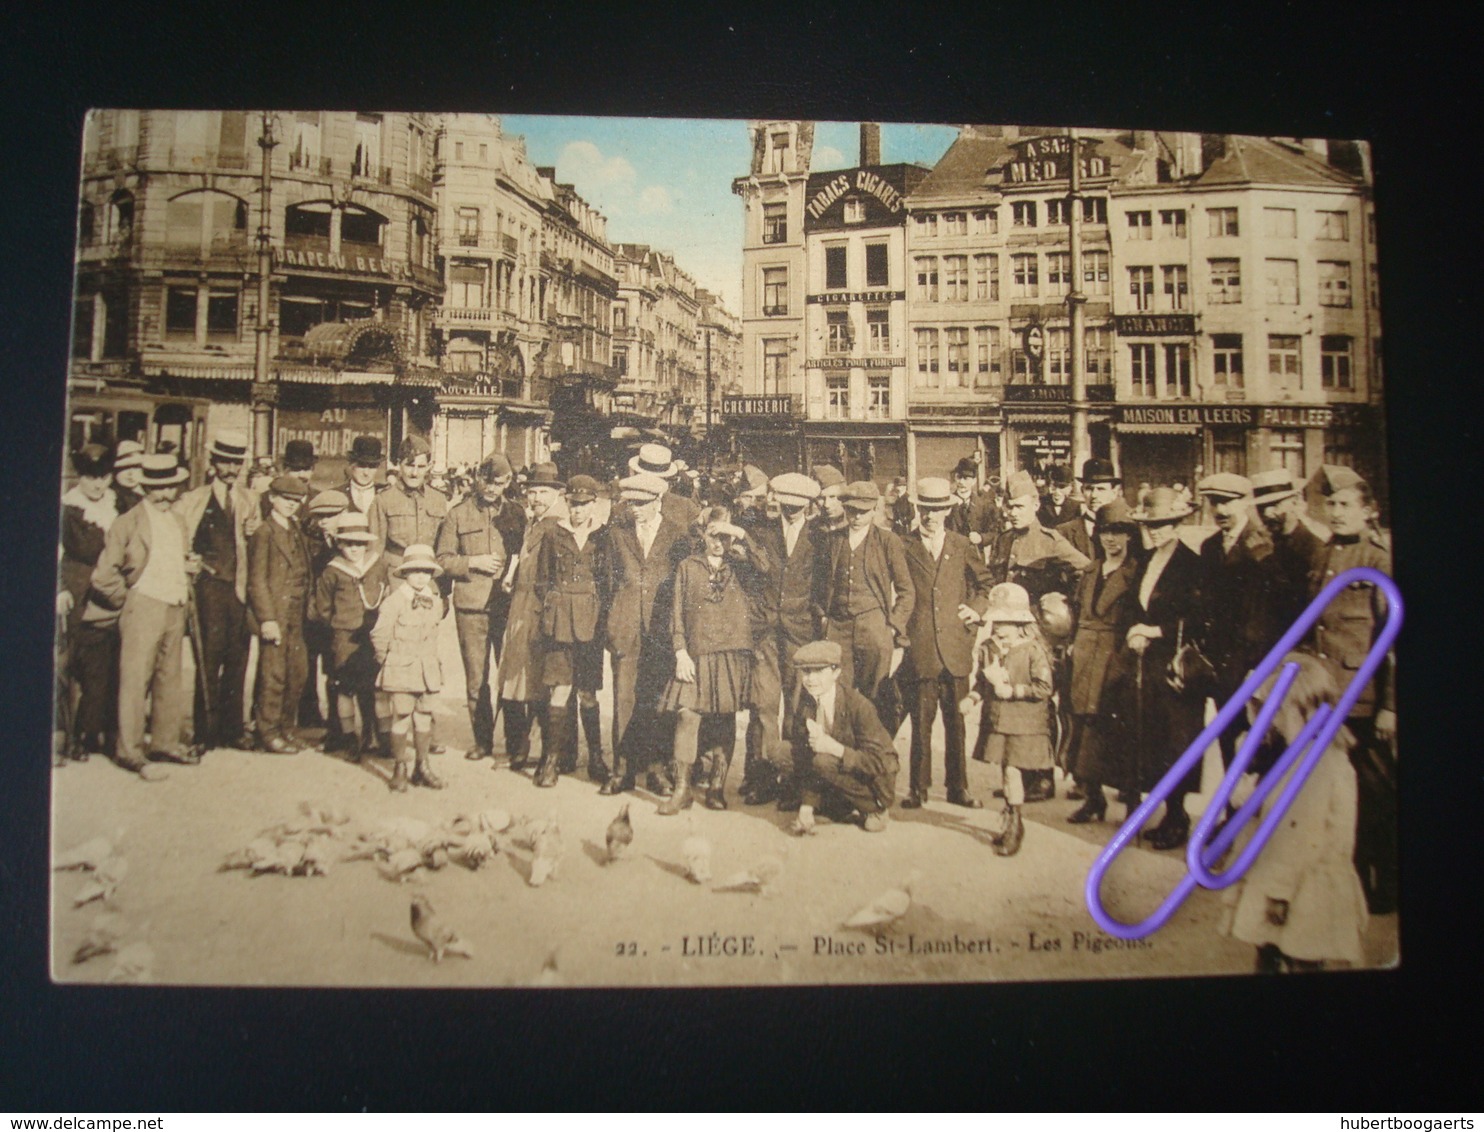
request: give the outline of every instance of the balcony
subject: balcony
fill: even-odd
[[[408,173],[408,186],[413,193],[429,198],[433,195],[431,178],[422,174]]]
[[[168,164],[170,168],[199,170],[212,169],[248,171],[248,154],[244,151],[224,151],[195,147],[171,147]]]
[[[445,306],[438,309],[437,325],[447,328],[458,328],[491,331],[517,328],[517,322],[510,312],[494,307],[467,307]]]
[[[353,163],[350,172],[353,180],[367,181],[384,186],[390,186],[392,182],[392,169],[387,166],[383,166],[359,163]]]
[[[288,167],[292,171],[318,176],[327,177],[333,175],[333,162],[331,158],[301,153],[290,153]]]
[[[83,171],[87,174],[92,174],[129,168],[138,164],[140,149],[136,146],[111,147],[89,156],[85,162]]]

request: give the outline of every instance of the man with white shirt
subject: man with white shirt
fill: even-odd
[[[93,591],[107,607],[121,610],[118,732],[114,761],[124,769],[151,779],[148,758],[192,765],[199,762],[199,751],[182,744],[183,703],[182,656],[189,582],[199,568],[199,559],[191,553],[183,517],[172,508],[189,474],[170,453],[142,456],[140,486],[144,500],[110,526],[92,580]],[[148,752],[145,745],[146,722],[150,736]]]
[[[1074,518],[1054,526],[1054,531],[1064,537],[1081,553],[1090,559],[1101,560],[1103,556],[1101,545],[1095,537],[1096,518],[1100,509],[1122,496],[1122,482],[1109,461],[1096,458],[1084,460],[1079,480],[1082,495],[1079,514]]]
[[[336,488],[351,501],[347,510],[362,514],[368,514],[379,493],[387,485],[376,482],[383,457],[383,443],[376,437],[364,435],[353,438],[349,457],[346,481]]]
[[[949,802],[969,809],[982,808],[983,803],[968,793],[964,719],[957,706],[968,693],[976,626],[988,604],[990,574],[977,550],[964,535],[945,530],[945,521],[955,502],[948,480],[930,476],[919,480],[914,502],[918,515],[918,529],[904,539],[906,560],[917,596],[907,628],[909,648],[899,677],[912,718],[910,788],[902,808],[919,808],[925,803],[932,780],[931,732],[940,707],[945,729],[945,780]]]

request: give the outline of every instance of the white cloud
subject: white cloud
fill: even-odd
[[[841,167],[845,161],[844,155],[838,148],[827,145],[814,150],[811,164],[821,168]]]
[[[638,213],[647,215],[668,213],[672,211],[673,203],[671,192],[661,185],[651,185],[642,190],[637,200],[636,209]]]
[[[603,189],[612,189],[622,192],[630,190],[637,179],[636,171],[630,162],[622,156],[605,157],[599,147],[590,141],[583,140],[569,143],[563,147],[557,162],[558,176],[563,180],[572,183],[582,190],[593,192]]]

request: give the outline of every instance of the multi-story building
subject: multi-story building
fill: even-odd
[[[652,424],[659,413],[660,391],[657,376],[657,329],[656,306],[660,281],[657,261],[648,245],[619,243],[615,247],[615,272],[617,279],[617,295],[612,307],[613,364],[616,382],[613,398],[615,410]]]
[[[721,399],[726,393],[740,393],[741,328],[740,319],[725,307],[720,296],[705,288],[697,288],[696,297],[699,306],[696,368],[702,384],[702,402],[704,406],[706,391],[710,392],[711,418],[705,422],[708,436],[722,421]]]
[[[394,445],[406,433],[428,434],[432,425],[438,376],[428,349],[434,306],[443,288],[434,264],[435,217],[431,173],[433,123],[426,115],[364,112],[97,111],[88,117],[84,148],[72,365],[72,441],[134,437],[154,448],[167,443],[198,459],[207,427],[249,427],[254,402],[266,408],[271,452],[280,454],[289,438],[309,439],[320,455],[319,478],[337,479],[353,435],[369,432]],[[254,385],[255,328],[259,325],[256,232],[265,228],[271,250],[267,383]],[[270,192],[264,192],[260,144],[270,140]]]

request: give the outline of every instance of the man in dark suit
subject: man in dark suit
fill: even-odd
[[[377,496],[387,486],[377,480],[383,457],[383,447],[380,439],[372,436],[363,435],[353,438],[350,452],[346,480],[336,488],[350,500],[348,510],[368,515]]]
[[[1071,497],[1072,476],[1069,467],[1057,464],[1049,468],[1047,492],[1041,501],[1038,517],[1043,527],[1053,530],[1065,523],[1077,518],[1080,506]]]
[[[907,628],[910,647],[898,681],[906,691],[912,722],[910,792],[902,803],[904,808],[919,808],[925,803],[932,780],[931,733],[935,717],[941,707],[945,730],[945,780],[949,802],[968,808],[982,808],[982,803],[968,794],[964,720],[957,707],[968,692],[976,625],[987,606],[991,579],[980,555],[964,536],[944,530],[945,517],[953,505],[950,486],[944,478],[919,479],[915,500],[920,529],[904,541],[906,558],[917,598]]]
[[[776,566],[758,601],[760,628],[753,643],[752,708],[746,735],[746,764],[742,794],[745,804],[760,805],[779,797],[784,808],[797,804],[798,784],[792,780],[792,765],[774,766],[769,760],[769,750],[779,740],[781,705],[791,701],[798,681],[790,659],[798,648],[818,638],[823,623],[825,550],[816,528],[806,518],[810,506],[820,493],[819,483],[799,472],[774,476],[769,485],[780,512],[776,518],[762,520],[748,528],[750,536]]]
[[[880,495],[874,482],[859,481],[849,485],[839,496],[848,516],[848,527],[829,536],[829,558],[824,605],[828,616],[827,639],[842,646],[844,680],[875,703],[884,681],[895,674],[903,659],[908,641],[906,630],[917,598],[900,539],[874,525],[874,515]],[[890,729],[892,719],[881,721]]]
[[[666,482],[655,474],[639,473],[620,480],[622,509],[609,524],[606,590],[610,596],[606,636],[614,682],[614,708],[612,738],[615,766],[599,793],[609,795],[633,788],[640,768],[649,766],[663,745],[656,705],[675,664],[668,626],[670,596],[676,564],[689,552],[688,530],[661,512]]]
[[[1103,556],[1101,547],[1094,536],[1097,512],[1122,494],[1122,482],[1109,461],[1091,458],[1084,461],[1079,481],[1082,496],[1079,514],[1074,518],[1055,526],[1054,530],[1063,536],[1083,555],[1094,560],[1101,560]]]
[[[1289,625],[1302,613],[1311,598],[1310,577],[1323,554],[1328,538],[1328,531],[1322,537],[1306,519],[1301,495],[1302,487],[1287,470],[1280,468],[1251,477],[1254,507],[1274,544],[1273,558],[1275,590],[1272,596],[1274,621],[1279,628]]]
[[[1000,510],[993,493],[980,490],[978,483],[978,466],[972,458],[959,459],[954,471],[953,505],[945,521],[947,531],[964,536],[982,552],[992,544],[1003,526]]]
[[[663,515],[687,531],[699,515],[700,508],[692,498],[677,493],[673,488],[682,469],[681,463],[674,459],[671,449],[662,444],[650,443],[641,446],[637,454],[629,460],[630,475],[647,474],[660,478],[666,484],[666,492],[661,496],[660,510]]]
[[[274,479],[267,493],[271,514],[249,540],[248,602],[260,645],[256,713],[260,749],[271,754],[295,754],[301,749],[292,737],[293,714],[307,677],[307,656],[302,632],[311,578],[310,552],[296,516],[308,492],[302,480],[285,474]]]
[[[866,832],[883,832],[895,789],[899,764],[892,743],[871,702],[840,679],[843,650],[831,640],[808,643],[794,654],[793,660],[801,685],[792,702],[786,736],[802,787],[801,805],[790,832],[812,834],[816,808],[859,821]]]

